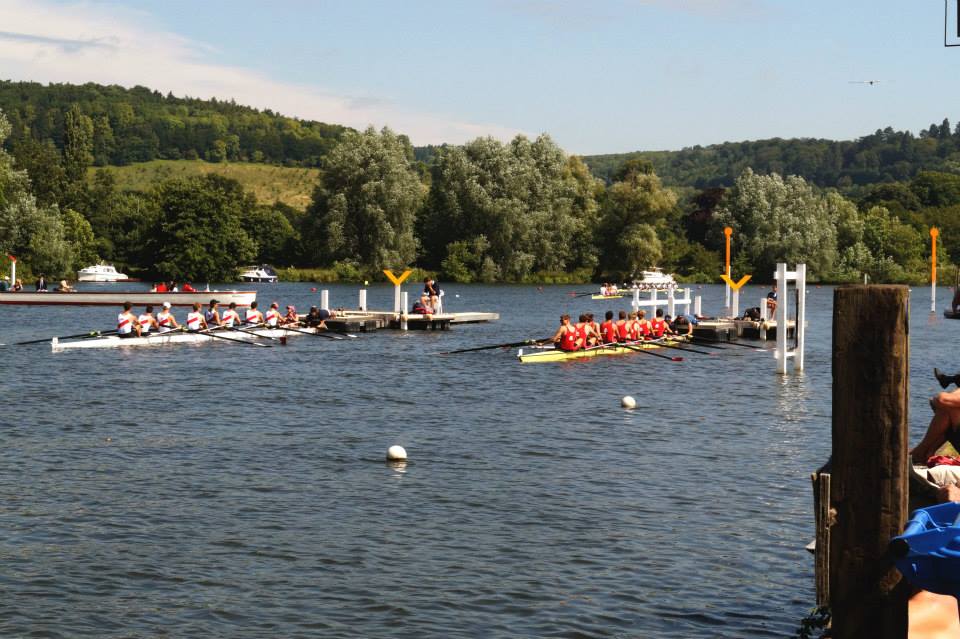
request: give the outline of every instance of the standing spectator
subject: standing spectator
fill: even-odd
[[[426,278],[424,281],[424,294],[428,296],[429,303],[430,307],[434,309],[438,307],[440,295],[440,290],[439,286],[433,278]]]
[[[769,292],[766,297],[766,304],[768,312],[767,315],[768,319],[774,319],[776,309],[778,302],[778,298],[777,285],[774,283],[772,291]]]
[[[36,283],[36,291],[41,292],[47,292],[47,283],[44,274],[41,273]]]

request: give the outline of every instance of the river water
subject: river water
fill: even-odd
[[[828,458],[830,445],[830,356],[832,289],[810,286],[806,372],[777,376],[772,353],[730,347],[714,357],[691,354],[680,363],[639,355],[521,366],[510,349],[439,357],[439,351],[549,335],[562,312],[606,311],[627,305],[569,296],[584,287],[446,286],[445,309],[501,312],[501,321],[433,333],[381,331],[343,342],[304,336],[269,350],[224,342],[174,347],[51,352],[48,344],[0,348],[3,404],[0,414],[0,633],[4,637],[780,637],[792,634],[813,603],[812,557],[803,549],[814,533],[809,473]],[[911,316],[912,442],[921,435],[929,413],[925,399],[938,389],[929,370],[957,366],[939,346],[954,341],[960,325],[929,314],[929,289],[915,289]],[[0,343],[112,327],[117,309],[0,306]],[[303,309],[320,298],[307,284],[256,285],[261,303],[276,299]],[[334,306],[355,306],[357,286],[328,286]],[[723,287],[699,288],[705,313],[721,310]],[[411,462],[399,469],[382,462],[392,444],[404,445]],[[392,287],[376,286],[368,294],[371,308],[391,307]],[[626,393],[638,398],[639,409],[625,412],[618,403]],[[766,289],[747,286],[743,298],[757,305]]]

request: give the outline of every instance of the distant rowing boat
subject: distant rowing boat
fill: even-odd
[[[118,306],[129,300],[134,306],[153,305],[159,308],[163,302],[169,302],[174,306],[192,306],[195,302],[205,305],[215,297],[224,307],[233,302],[240,306],[247,306],[256,299],[256,291],[238,291],[234,290],[218,291],[210,291],[182,292],[119,291],[41,292],[0,292],[0,304],[37,305]]]
[[[157,346],[224,341],[217,337],[247,341],[259,338],[276,338],[297,336],[305,333],[314,334],[319,332],[315,329],[298,327],[295,331],[281,328],[272,329],[264,328],[240,331],[223,329],[214,331],[212,335],[200,332],[171,331],[166,333],[156,333],[143,337],[120,338],[116,335],[92,339],[81,339],[61,342],[57,338],[51,339],[51,348],[55,352],[72,349],[138,347],[145,346]]]
[[[625,295],[617,293],[618,294],[596,294],[592,295],[592,300],[615,299],[622,299]]]
[[[564,351],[560,349],[550,348],[530,353],[524,353],[524,349],[518,350],[518,359],[523,363],[554,362],[612,355],[624,355],[634,353],[639,349],[646,350],[659,349],[667,345],[681,344],[682,340],[653,340],[651,341],[640,341],[630,342],[626,345],[618,344],[604,345],[576,351]]]

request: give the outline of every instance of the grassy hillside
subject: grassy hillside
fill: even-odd
[[[115,166],[101,167],[115,175],[119,189],[146,191],[163,180],[215,173],[238,181],[262,203],[269,204],[278,201],[301,210],[309,205],[313,189],[318,180],[319,169],[311,168],[287,167],[250,163],[212,163],[199,160],[156,160],[119,167]],[[92,167],[88,172],[91,178],[97,169]]]

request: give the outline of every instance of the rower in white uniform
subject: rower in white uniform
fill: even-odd
[[[277,302],[273,302],[265,315],[264,321],[268,327],[275,328],[277,327],[280,321],[281,317],[279,310],[279,306]]]
[[[147,336],[152,330],[156,331],[160,329],[157,320],[153,314],[153,305],[147,305],[143,314],[138,315],[138,321],[141,336]]]
[[[236,310],[236,302],[230,302],[229,307],[222,315],[220,319],[221,321],[221,325],[226,328],[232,328],[241,324],[241,321],[239,315]]]
[[[257,309],[257,301],[252,301],[245,314],[245,323],[249,325],[260,325],[264,323],[264,317],[262,312]]]
[[[171,310],[171,304],[168,302],[164,302],[161,312],[157,316],[157,320],[159,332],[163,333],[180,328]]]
[[[140,337],[140,326],[131,310],[132,305],[129,301],[123,303],[123,311],[118,315],[117,334],[122,338],[129,338],[135,336]]]
[[[222,322],[219,314],[218,307],[219,301],[215,299],[212,299],[207,310],[205,312],[204,316],[207,326],[212,327],[222,326]]]
[[[186,324],[187,330],[194,332],[202,330],[206,330],[208,326],[201,311],[201,305],[198,303],[194,303],[192,311],[187,315]]]

